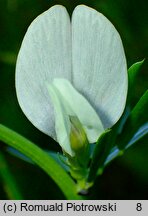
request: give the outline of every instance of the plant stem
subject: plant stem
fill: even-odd
[[[74,182],[61,166],[50,156],[44,151],[36,145],[22,136],[4,126],[0,124],[0,140],[7,144],[8,145],[18,150],[22,153],[28,157],[50,176],[59,187],[67,199],[71,199],[75,200],[82,199],[82,197],[78,195],[77,194],[76,189],[76,185]]]

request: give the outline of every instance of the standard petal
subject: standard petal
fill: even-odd
[[[63,6],[57,5],[51,8],[36,18],[32,23],[28,29],[21,46],[17,61],[16,70],[16,88],[18,100],[21,107],[23,111],[28,118],[38,129],[47,134],[55,139],[54,118],[53,108],[49,96],[47,88],[45,82],[51,83],[54,77],[63,77],[71,80],[71,34],[70,19],[68,14],[66,10]]]
[[[80,121],[86,133],[88,139],[90,143],[92,143],[96,142],[99,136],[103,133],[104,129],[100,119],[99,118],[99,117],[93,108],[85,98],[78,92],[76,90],[71,84],[68,80],[64,79],[54,79],[53,84],[58,90],[59,91],[61,95],[61,99],[66,110],[66,113],[70,116],[75,115]]]
[[[74,85],[77,89],[80,92],[86,97],[97,112],[105,128],[109,128],[116,123],[119,118],[124,110],[127,92],[127,72],[126,61],[121,39],[118,33],[114,27],[107,18],[100,13],[84,5],[81,5],[76,7],[73,13],[72,18],[72,62],[73,68],[72,81]]]

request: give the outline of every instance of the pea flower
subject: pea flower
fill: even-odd
[[[96,142],[99,136],[107,129],[112,127],[118,120],[123,112],[125,105],[127,93],[127,69],[125,56],[121,39],[117,31],[108,19],[103,15],[95,10],[83,5],[79,5],[74,9],[71,20],[65,8],[60,5],[56,5],[37,17],[32,23],[28,29],[21,46],[17,60],[16,71],[16,90],[19,103],[24,113],[34,126],[57,141],[58,141],[64,151],[71,156],[74,156],[78,148],[87,144]]]

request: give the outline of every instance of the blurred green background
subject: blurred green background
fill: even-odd
[[[34,18],[54,4],[60,4],[65,5],[70,15],[77,4],[85,4],[94,8],[103,13],[115,26],[119,32],[123,41],[124,46],[127,59],[128,67],[137,61],[139,61],[147,57],[148,49],[148,45],[147,41],[148,37],[147,8],[146,1],[132,0],[131,1],[125,0],[93,0],[80,1],[78,0],[63,0],[59,1],[45,0],[0,0],[0,123],[5,125],[18,132],[34,142],[43,148],[58,151],[60,151],[60,148],[55,142],[32,126],[32,125],[26,118],[19,107],[16,96],[15,87],[15,67],[16,57],[18,52],[24,35],[29,25]],[[113,161],[106,169],[102,176],[96,180],[95,185],[90,192],[89,199],[148,199],[148,152],[147,137],[144,138],[131,147],[123,156]],[[41,170],[37,167],[29,164],[13,156],[6,152],[6,145],[0,142],[0,151],[3,151],[8,163],[10,169],[22,194],[24,199],[63,199],[64,197],[52,180]],[[135,90],[135,97],[133,103],[136,103],[137,99],[143,94],[147,87],[147,76],[146,71],[147,65],[147,61],[145,61],[138,78]],[[7,197],[1,179],[0,180],[0,199],[7,199]]]

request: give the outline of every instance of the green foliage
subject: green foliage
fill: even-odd
[[[31,142],[13,131],[2,125],[0,125],[0,141],[2,141],[8,145],[11,146],[15,148],[28,157],[34,162],[50,176],[56,183],[62,191],[67,199],[81,199],[79,198],[81,197],[76,194],[76,189],[75,185],[73,181],[58,163],[54,162],[56,161],[36,145]]]
[[[118,156],[122,155],[124,151],[125,150],[129,147],[135,143],[144,136],[148,134],[148,129],[147,116],[143,114],[146,113],[148,109],[148,91],[146,91],[142,97],[140,99],[134,108],[130,111],[131,107],[131,105],[129,109],[129,101],[127,101],[127,105],[126,106],[125,111],[120,120],[117,124],[111,131],[109,130],[102,134],[97,143],[94,150],[88,178],[88,182],[94,180],[97,174],[102,174],[103,171],[105,166],[115,158]],[[133,95],[133,88],[136,84],[136,80],[137,76],[142,64],[143,64],[143,61],[134,64],[130,67],[128,71],[129,75],[129,85],[128,98],[132,99]]]
[[[21,1],[17,0],[13,1],[1,1],[1,11],[0,15],[1,21],[0,67],[1,65],[0,86],[0,122],[18,132],[29,139],[34,141],[38,146],[42,146],[42,149],[47,149],[47,154],[68,172],[67,165],[62,162],[66,159],[56,152],[61,149],[50,139],[37,130],[28,122],[19,109],[16,99],[14,84],[14,68],[16,56],[27,27],[36,16],[47,9],[53,4],[57,3],[65,5],[71,13],[77,4],[84,3],[95,8],[107,16],[115,25],[121,34],[129,65],[136,60],[145,58],[147,51],[147,13],[146,0],[140,3],[137,1],[133,3],[127,0],[122,2],[120,0],[114,1],[110,0],[104,1],[100,0],[74,1],[40,1],[30,0]],[[147,165],[148,161],[147,152],[148,150],[146,136],[147,131],[146,106],[147,93],[139,100],[140,97],[147,87],[147,72],[146,67],[147,61],[145,61],[140,71],[142,62],[135,63],[129,70],[129,87],[128,102],[124,114],[115,126],[104,138],[100,138],[100,142],[104,139],[104,144],[97,144],[91,164],[94,164],[94,172],[91,167],[90,174],[93,173],[92,179],[96,178],[96,184],[92,190],[92,196],[88,197],[91,199],[140,199],[148,199],[146,190],[148,179]],[[15,156],[9,158],[9,154],[4,158],[7,145],[1,148],[1,144],[6,143],[4,140],[0,142],[0,148],[1,153],[0,162],[0,199],[6,198],[1,187],[7,185],[9,194],[6,189],[7,198],[12,199],[17,199],[21,198],[19,190],[19,184],[16,184],[21,169],[23,170],[21,179],[23,188],[27,185],[26,193],[29,197],[31,188],[30,179],[35,182],[41,181],[33,175],[31,171],[38,162],[33,162],[29,159],[30,155],[29,152],[21,154],[16,151],[11,153]],[[24,171],[22,164],[19,160],[14,164],[15,168],[15,172],[9,167],[16,155],[21,159],[25,159],[26,169]],[[113,146],[108,154],[101,161],[101,157],[97,162],[97,153],[104,157],[99,153],[104,151],[108,144]],[[100,166],[104,170],[105,165],[108,165],[100,179],[96,177],[96,172]],[[16,145],[15,138],[8,133],[6,138],[10,143],[13,142],[13,146]],[[127,152],[112,163],[109,163],[114,159],[128,148]],[[53,196],[49,189],[48,196],[44,195],[41,199],[47,197],[51,199]],[[43,180],[43,187],[37,189],[37,194],[42,194],[41,192],[45,186]],[[35,200],[36,196],[35,189],[32,189],[32,196]],[[49,188],[53,189],[53,182],[49,181]],[[27,160],[35,165],[26,164]],[[3,137],[3,132],[0,130],[0,136]],[[59,190],[57,190],[55,196],[58,196]],[[139,69],[140,74],[136,79],[138,72]],[[27,175],[29,183],[26,182]],[[26,194],[22,194],[24,199]],[[139,117],[135,116],[141,113]],[[110,139],[105,138],[108,135]],[[104,165],[102,166],[102,161],[104,161]],[[49,163],[50,159],[46,159]],[[96,164],[92,161],[96,160]],[[75,185],[74,183],[69,185]]]
[[[121,149],[123,153],[123,151],[136,142],[145,135],[147,134],[148,130],[146,116],[142,114],[147,112],[148,106],[148,90],[140,99],[136,105],[126,118],[123,125],[123,119],[126,117],[123,115],[118,124],[112,130],[108,130],[103,133],[98,140],[93,151],[90,166],[87,174],[87,169],[83,169],[75,170],[71,169],[71,174],[74,178],[79,179],[78,182],[77,191],[87,189],[92,186],[93,183],[97,176],[102,174],[105,167],[110,161],[121,154]],[[59,164],[57,157],[54,153],[54,161],[51,156],[40,149],[29,141],[25,139],[19,135],[11,131],[3,126],[0,127],[3,136],[0,136],[1,140],[7,144],[15,148],[21,152],[29,158],[40,166],[43,170],[47,172],[59,186],[67,198],[72,197],[78,198],[75,192],[70,190],[76,187],[74,183],[66,173],[68,170],[66,167],[66,172],[58,165]],[[74,165],[77,162],[71,158],[69,162]],[[122,123],[122,130],[117,130]],[[68,189],[65,194],[65,187],[69,185]],[[10,142],[10,140],[15,140],[15,142]],[[65,163],[67,167],[68,164],[65,160]],[[83,179],[80,178],[84,175]],[[25,143],[25,145],[21,144]],[[64,161],[64,157],[62,160]],[[63,181],[60,180],[63,179]]]
[[[144,62],[144,60],[137,62],[131,66],[128,70],[128,94],[127,102],[130,107],[134,107],[132,105],[135,89],[136,85],[137,77]]]
[[[117,143],[119,149],[125,149],[131,140],[134,136],[135,134],[135,138],[132,143],[133,144],[138,140],[148,133],[148,129],[147,118],[146,114],[148,109],[148,89],[140,99],[136,105],[131,112],[125,123],[124,127],[121,134],[118,136]],[[136,135],[136,131],[137,133],[140,128],[140,132]]]
[[[112,142],[110,140],[110,136],[111,130],[107,130],[101,135],[96,144],[94,150],[92,157],[92,159],[90,167],[90,171],[88,177],[88,182],[93,182],[97,175],[98,170],[101,175],[102,173],[104,168],[104,164],[107,157],[110,152],[110,151],[112,147]]]

